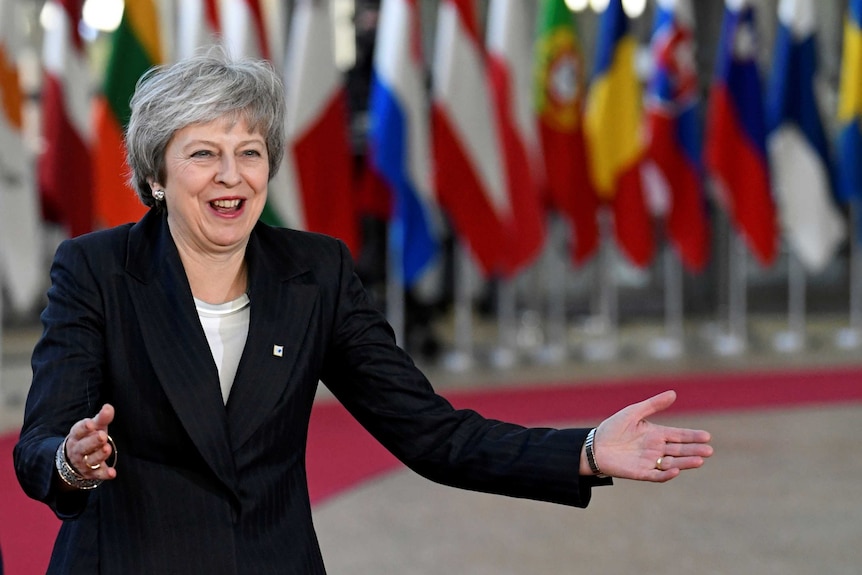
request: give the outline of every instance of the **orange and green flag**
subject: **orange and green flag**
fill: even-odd
[[[159,14],[154,0],[135,0],[125,2],[124,13],[119,27],[113,34],[111,51],[106,69],[102,93],[97,98],[95,106],[94,185],[95,220],[99,226],[108,227],[138,220],[146,210],[127,183],[128,169],[125,160],[123,136],[130,114],[129,102],[139,78],[150,67],[164,62],[161,39],[159,33]]]
[[[542,0],[538,34],[535,49],[535,102],[539,136],[544,162],[544,194],[550,207],[563,215],[573,228],[574,245],[572,253],[575,262],[582,263],[595,253],[599,237],[596,220],[597,198],[590,181],[583,126],[585,87],[584,61],[577,35],[575,16],[563,0]]]

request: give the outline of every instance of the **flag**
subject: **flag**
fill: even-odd
[[[44,220],[63,225],[71,238],[93,230],[93,177],[91,167],[91,81],[83,42],[78,31],[83,0],[49,0],[43,9],[45,26],[43,50],[44,79],[41,99],[43,147],[37,170]]]
[[[17,61],[21,40],[18,34],[23,20],[18,17],[16,0],[0,0],[0,153],[0,237],[0,281],[5,288],[13,310],[23,313],[31,310],[42,293],[43,267],[37,196],[35,190],[33,174],[33,160],[24,142],[23,125],[23,107],[24,99],[19,81]]]
[[[449,216],[456,234],[469,248],[483,273],[489,275],[501,272],[505,255],[507,221],[513,216],[507,194],[500,143],[486,67],[485,56],[479,37],[475,7],[470,0],[444,0],[439,4],[432,75],[432,140],[435,183],[440,204]]]
[[[535,260],[540,253],[545,237],[544,214],[540,193],[541,155],[533,110],[532,71],[532,30],[529,5],[521,0],[491,0],[488,10],[487,48],[488,52],[488,68],[498,127],[502,139],[506,189],[513,217],[507,222],[506,246],[502,272],[511,276]]]
[[[141,75],[151,67],[165,62],[160,31],[161,18],[154,0],[135,0],[126,2],[121,22],[117,30],[113,33],[111,50],[108,60],[102,92],[96,98],[94,117],[95,131],[92,152],[94,183],[94,198],[96,214],[96,225],[110,227],[139,219],[145,213],[145,208],[127,182],[127,171],[123,135],[130,116],[129,103],[137,82]]]
[[[261,4],[261,12],[264,18],[263,26],[270,54],[269,58],[277,70],[283,70],[285,65],[286,41],[288,34],[288,28],[287,11],[291,3],[280,0],[258,0]],[[314,0],[318,2],[323,1],[331,6],[332,0]]]
[[[439,214],[432,188],[430,132],[424,61],[421,46],[419,10],[416,0],[383,0],[379,16],[369,100],[369,151],[373,168],[382,177],[394,194],[390,241],[395,243],[403,258],[403,281],[406,286],[412,286],[439,256],[440,246]]]
[[[221,25],[224,45],[232,56],[238,58],[247,57],[251,58],[273,60],[265,20],[265,15],[261,0],[222,0]]]
[[[620,0],[611,0],[606,9],[601,15],[594,73],[587,98],[585,124],[593,185],[600,200],[611,205],[614,217],[615,237],[622,252],[632,264],[642,267],[650,263],[654,252],[651,218],[646,205],[641,180],[641,167],[645,158],[646,147],[642,132],[642,91],[635,67],[637,44],[629,29],[628,20]]]
[[[837,190],[840,198],[845,202],[862,200],[862,0],[850,0],[845,19],[837,116],[838,126],[837,148],[838,164]]]
[[[821,271],[831,260],[846,237],[846,224],[833,201],[831,179],[831,164],[826,137],[814,89],[817,56],[815,43],[816,7],[814,0],[781,0],[778,6],[779,25],[774,51],[772,72],[767,98],[767,140],[770,163],[782,227],[792,250],[807,269],[813,272]]]
[[[287,34],[284,24],[285,20],[284,7],[286,3],[282,0],[220,0],[220,19],[224,45],[234,57],[247,57],[269,60],[276,69],[281,69],[284,64],[283,60],[284,48],[283,39]]]
[[[693,7],[690,0],[658,0],[650,46],[653,60],[653,72],[648,85],[646,101],[648,156],[662,177],[664,187],[669,193],[669,211],[666,217],[667,236],[683,264],[691,271],[700,271],[706,266],[709,250],[709,234],[703,186],[703,172],[701,162],[701,133],[699,121],[698,83],[695,56]]]
[[[285,65],[285,74],[287,89],[287,134],[285,171],[287,186],[277,191],[271,189],[270,197],[275,216],[285,223],[293,221],[295,227],[338,237],[344,241],[355,255],[359,252],[359,235],[352,183],[352,155],[350,145],[346,87],[341,73],[336,66],[333,43],[333,28],[328,2],[317,0],[299,0],[294,4]]]
[[[296,127],[297,101],[311,93],[313,98],[324,95],[313,90],[326,88],[319,81],[329,82],[334,66],[331,26],[325,2],[318,0],[304,0],[295,4],[292,22],[291,43],[287,50],[288,63],[284,64],[282,38],[285,33],[272,24],[282,22],[280,3],[263,0],[223,0],[222,25],[225,46],[233,56],[268,60],[277,69],[283,69],[287,80],[286,154],[278,171],[269,181],[267,202],[261,218],[268,224],[324,233],[342,238],[352,250],[356,250],[357,236],[350,193],[339,203],[327,204],[334,190],[344,190],[343,176],[345,169],[349,179],[351,167],[334,169],[330,163],[323,170],[315,166],[332,154],[341,159],[343,145],[339,142],[327,150],[325,135],[322,143],[312,138],[304,149],[310,162],[305,173],[300,173],[293,147],[299,131],[314,120],[302,119],[307,123]],[[314,114],[320,102],[313,100],[304,103],[301,112]],[[307,65],[320,73],[319,77],[302,77]],[[346,111],[343,121],[328,115],[330,122],[346,124]],[[311,130],[311,134],[320,134],[320,127]],[[320,59],[314,62],[305,62],[308,57]],[[313,52],[318,49],[323,51],[320,55]],[[335,127],[330,127],[329,132],[337,131]],[[339,159],[335,164],[340,166],[343,162]]]
[[[183,0],[177,4],[178,12],[177,59],[181,60],[192,56],[200,47],[218,44],[221,40],[221,25],[219,5],[219,0]]]
[[[705,139],[705,158],[706,168],[715,181],[718,201],[725,207],[732,223],[743,237],[749,248],[762,265],[770,265],[776,257],[778,244],[777,226],[767,159],[764,105],[760,78],[756,60],[758,48],[754,8],[749,0],[727,0],[725,8],[715,73],[710,90]]]
[[[583,118],[586,87],[584,59],[578,40],[574,15],[563,0],[541,0],[537,40],[535,44],[535,109],[543,160],[543,185],[547,203],[567,218],[574,232],[573,258],[576,263],[583,263],[594,254],[600,240],[596,218],[598,199],[590,181]]]

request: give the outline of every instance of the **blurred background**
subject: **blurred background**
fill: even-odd
[[[48,268],[56,243],[67,237],[137,219],[144,211],[126,185],[121,135],[135,81],[148,67],[182,58],[211,43],[221,43],[236,55],[269,58],[288,85],[288,154],[271,187],[265,221],[341,236],[353,251],[361,278],[389,316],[401,344],[422,359],[460,372],[477,364],[507,368],[517,363],[558,363],[572,356],[617,360],[627,351],[620,330],[647,323],[660,328],[638,343],[646,356],[679,359],[698,350],[735,357],[760,344],[795,353],[809,343],[808,328],[815,321],[830,320],[829,344],[851,350],[861,343],[862,310],[855,294],[855,199],[858,194],[858,61],[853,3],[763,0],[739,3],[648,1],[441,2],[430,0],[384,4],[378,1],[158,0],[2,0],[3,112],[0,124],[3,326],[31,324],[44,302]],[[779,333],[752,334],[752,321],[769,318]]]

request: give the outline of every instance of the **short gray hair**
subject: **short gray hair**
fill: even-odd
[[[248,59],[232,60],[223,48],[213,48],[173,64],[151,68],[139,80],[130,103],[131,114],[125,137],[128,166],[131,170],[130,183],[144,205],[151,207],[156,204],[148,181],[166,182],[165,150],[177,131],[193,124],[210,122],[227,116],[245,120],[251,129],[258,131],[264,138],[268,155],[270,180],[274,177],[281,163],[285,145],[285,100],[282,80],[267,61]]]

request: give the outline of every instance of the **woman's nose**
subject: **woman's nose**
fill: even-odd
[[[237,166],[236,159],[231,155],[225,154],[221,156],[221,160],[219,166],[219,170],[216,177],[218,182],[225,184],[227,186],[233,186],[240,183],[241,179]]]

